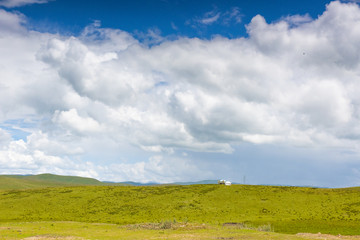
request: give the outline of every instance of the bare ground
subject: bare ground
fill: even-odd
[[[311,233],[299,233],[295,235],[305,238],[314,239],[339,240],[344,240],[342,239],[351,240],[360,240],[360,236],[347,236],[337,235],[323,234],[319,233],[315,234]]]
[[[38,235],[40,236],[36,236],[25,238],[25,240],[52,240],[56,239],[61,240],[59,239],[64,240],[81,240],[84,238],[74,237],[70,237],[72,236],[67,237],[63,236],[49,235]]]

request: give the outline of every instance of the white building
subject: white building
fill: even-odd
[[[223,185],[230,186],[231,184],[231,182],[226,180],[220,180],[219,179],[218,184]]]

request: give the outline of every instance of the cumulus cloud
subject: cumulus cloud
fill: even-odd
[[[56,174],[69,175],[73,175],[96,178],[101,180],[126,181],[130,180],[142,182],[156,182],[167,183],[175,181],[179,181],[197,176],[201,176],[209,178],[214,176],[212,172],[206,169],[201,169],[194,164],[193,160],[182,157],[181,158],[172,156],[166,158],[161,155],[156,155],[138,162],[128,162],[107,164],[105,163],[99,164],[88,161],[84,162],[80,162],[75,159],[71,159],[70,156],[83,154],[83,150],[74,146],[70,147],[63,140],[62,142],[42,132],[34,132],[25,140],[7,141],[7,145],[3,142],[3,147],[0,151],[0,174],[29,174],[27,173],[37,174],[50,172]]]
[[[38,172],[40,172],[46,169],[52,170],[59,169],[63,169],[64,170],[69,167],[68,164],[69,161],[58,156],[50,155],[38,149],[31,146],[31,140],[25,141],[21,139],[16,141],[11,141],[7,147],[1,151],[0,150],[1,171],[8,170],[22,171],[31,170]]]
[[[76,109],[71,109],[67,111],[60,111],[62,112],[57,111],[54,113],[53,120],[56,124],[58,124],[66,129],[70,129],[75,131],[81,134],[85,134],[90,133],[97,132],[101,131],[101,127],[99,123],[97,121],[90,117],[80,117]]]
[[[297,26],[306,23],[311,22],[313,20],[309,14],[304,14],[306,15],[292,15],[284,17],[283,20],[287,22],[291,25]]]
[[[33,4],[41,4],[49,2],[51,0],[1,0],[0,2],[0,6],[3,6],[9,8],[19,7],[21,6]]]
[[[25,30],[22,25],[26,22],[26,17],[19,13],[11,13],[6,11],[2,9],[0,9],[0,36],[7,34],[10,32],[22,32]]]
[[[338,148],[360,153],[358,141],[360,137],[360,98],[358,93],[360,76],[360,10],[358,5],[332,2],[327,7],[325,12],[316,19],[312,19],[308,16],[289,16],[270,24],[260,15],[254,17],[247,26],[248,38],[231,39],[219,37],[209,40],[179,37],[175,40],[161,39],[158,44],[149,46],[122,30],[101,28],[100,22],[94,22],[78,36],[71,37],[28,31],[23,27],[21,15],[0,10],[0,18],[7,19],[2,27],[9,30],[0,39],[1,48],[0,67],[3,76],[0,82],[0,121],[31,116],[41,122],[26,140],[9,140],[9,136],[2,129],[0,141],[6,148],[0,155],[12,170],[24,165],[32,169],[46,162],[53,164],[57,174],[68,164],[87,176],[96,176],[143,181],[169,181],[195,177],[201,173],[195,160],[183,157],[182,152],[213,152],[231,154],[243,143],[288,145],[312,148]],[[101,165],[102,157],[93,157],[103,149],[113,152],[111,163]],[[213,23],[226,15],[214,12],[204,17],[206,25]],[[239,9],[233,9],[227,15],[233,19],[239,16]],[[136,160],[131,160],[130,148],[140,152]],[[202,176],[214,176],[210,170]],[[92,155],[90,164],[84,159]],[[86,172],[84,166],[88,167],[93,172]]]
[[[183,181],[186,179],[190,179],[203,180],[200,178],[194,176],[200,176],[200,174],[202,178],[210,179],[214,177],[213,173],[207,169],[202,169],[196,166],[193,161],[190,160],[183,157],[172,157],[164,158],[163,156],[155,155],[147,161],[143,161],[131,164],[125,163],[118,164],[114,164],[103,169],[106,173],[110,175],[112,179],[117,179],[117,181],[125,181],[128,179],[132,179],[135,181],[143,181],[147,178],[147,182],[153,182],[170,183],[178,181]]]
[[[11,134],[4,130],[0,128],[0,148],[3,148],[5,146],[12,140],[11,135]]]

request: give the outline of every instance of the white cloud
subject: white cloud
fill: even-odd
[[[328,127],[336,127],[349,122],[352,116],[352,106],[344,88],[336,81],[314,81],[299,89],[297,108],[299,114],[304,114],[305,120],[309,126]]]
[[[129,179],[133,179],[134,181],[145,182],[151,182],[170,183],[178,181],[183,181],[187,179],[203,180],[197,176],[200,176],[209,179],[214,178],[214,174],[210,171],[206,169],[201,169],[196,166],[191,160],[185,158],[171,157],[164,158],[163,156],[155,155],[146,162],[139,162],[132,164],[115,164],[105,168],[104,171],[108,173],[112,179],[116,179],[116,181],[126,181]]]
[[[216,23],[224,25],[228,25],[231,23],[239,24],[242,20],[242,15],[238,7],[234,7],[229,10],[230,11],[221,12],[216,8],[215,7],[212,11],[206,12],[203,16],[199,17],[195,17],[192,21],[196,24],[205,25],[211,25]]]
[[[176,31],[178,30],[178,28],[173,21],[172,23],[171,21],[171,28]]]
[[[66,129],[70,129],[75,131],[81,134],[91,133],[95,133],[100,131],[103,129],[97,121],[90,117],[80,117],[76,109],[71,109],[68,111],[56,111],[52,120],[52,121]]]
[[[28,137],[26,141],[22,140],[10,141],[4,148],[0,150],[0,174],[29,174],[50,173],[65,175],[73,175],[96,178],[102,180],[125,181],[129,180],[143,182],[157,182],[166,183],[176,181],[183,181],[189,178],[194,180],[194,177],[199,180],[200,175],[209,178],[214,177],[210,170],[200,169],[190,159],[171,156],[166,157],[159,155],[152,156],[146,161],[126,163],[99,164],[88,162],[83,162],[76,159],[71,159],[67,156],[71,155],[83,153],[82,149],[68,148],[65,142],[60,142],[41,132],[34,132]]]
[[[2,36],[6,34],[9,34],[9,32],[24,32],[25,30],[22,25],[26,22],[26,17],[18,13],[11,13],[6,11],[2,9],[0,9],[0,36]]]
[[[40,131],[36,131],[34,132],[33,132],[27,137],[26,142],[27,146],[32,149],[41,151],[42,152],[47,155],[58,156],[66,156],[79,155],[84,153],[84,151],[81,147],[76,144],[68,145],[67,140],[58,135],[56,138]]]
[[[291,25],[297,26],[302,24],[311,22],[313,20],[309,14],[304,14],[306,15],[290,15],[283,18],[283,20],[287,22]]]
[[[76,161],[75,159],[71,160],[68,156],[77,155],[83,153],[82,149],[76,146],[77,144],[73,142],[69,145],[64,141],[50,137],[46,134],[41,132],[34,132],[24,140],[15,140],[7,141],[7,145],[5,143],[0,151],[0,174],[28,174],[51,173],[67,175],[75,175],[87,177],[93,177],[98,178],[99,176],[96,172],[95,166],[90,163],[81,163]]]
[[[223,23],[226,24],[231,24],[229,23],[233,21],[237,24],[238,24],[242,22],[242,15],[239,8],[238,7],[234,7],[230,10],[225,12],[222,17],[223,17]]]
[[[207,25],[211,24],[215,22],[219,19],[220,15],[220,13],[218,13],[211,11],[213,12],[209,12],[204,15],[204,18],[200,19],[199,20],[200,23]]]
[[[18,7],[31,4],[43,4],[48,2],[51,0],[0,0],[0,6],[3,6],[9,8]]]
[[[12,141],[9,145],[7,149],[0,151],[1,169],[14,169],[31,170],[35,170],[39,168],[43,168],[45,166],[54,168],[58,167],[61,168],[65,168],[65,161],[59,157],[55,156],[47,155],[43,152],[39,150],[30,148],[27,142],[20,140]]]
[[[0,28],[8,30],[1,31],[0,46],[0,122],[32,116],[41,123],[32,127],[30,136],[26,139],[13,141],[5,130],[0,130],[2,164],[12,171],[28,171],[52,170],[57,173],[71,173],[71,167],[83,175],[143,181],[162,181],[183,180],[201,175],[200,166],[187,152],[235,154],[236,148],[245,142],[253,144],[269,144],[313,148],[334,148],[360,153],[360,98],[358,92],[360,88],[360,10],[357,5],[332,2],[327,7],[326,11],[316,19],[295,15],[270,24],[261,16],[255,16],[247,26],[249,38],[230,39],[219,37],[209,40],[194,39],[180,37],[176,40],[161,39],[161,43],[150,47],[122,30],[100,28],[98,21],[91,25],[78,37],[69,37],[26,30],[22,25],[26,19],[20,15],[0,10]],[[218,12],[208,15],[208,24],[219,21]],[[208,169],[202,176],[213,176]],[[108,154],[110,160],[104,160],[103,154]],[[233,15],[239,16],[239,10],[234,11]],[[130,151],[136,151],[135,158]]]
[[[8,145],[8,144],[12,139],[10,133],[9,133],[6,131],[0,128],[0,149],[7,145]]]

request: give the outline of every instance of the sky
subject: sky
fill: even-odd
[[[354,1],[217,0],[151,0],[105,0],[74,1],[66,0],[0,0],[0,174],[31,174],[48,173],[89,177],[105,181],[171,182],[225,179],[236,183],[328,187],[360,186],[360,44],[360,1]]]

